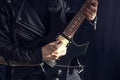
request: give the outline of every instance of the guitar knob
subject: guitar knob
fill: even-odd
[[[60,80],[60,75],[62,74],[62,70],[60,69],[56,71],[58,72],[55,74],[57,74],[55,80]]]
[[[58,75],[62,74],[62,70],[59,69],[57,72]]]
[[[55,78],[55,80],[61,80],[59,78]]]

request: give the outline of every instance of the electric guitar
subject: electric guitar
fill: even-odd
[[[59,59],[60,60],[53,61],[55,60],[51,61],[46,62],[47,64],[51,66],[51,67],[46,70],[46,72],[50,78],[50,80],[54,80],[58,78],[58,74],[60,79],[61,78],[60,80],[68,80],[66,79],[67,73],[67,69],[69,66],[72,59],[81,55],[85,54],[86,50],[88,46],[88,43],[85,44],[80,46],[79,47],[71,43],[70,43],[72,38],[78,29],[82,24],[86,17],[85,16],[83,13],[83,9],[86,4],[85,3],[82,7],[77,13],[67,26],[62,32],[58,34],[57,33],[57,30],[56,33],[55,32],[54,33],[55,29],[51,29],[54,31],[51,31],[50,35],[52,35],[47,38],[49,39],[50,38],[54,39],[53,38],[52,36],[55,34],[56,34],[57,34],[57,38],[57,39],[61,40],[64,44],[66,46],[68,46],[67,54]],[[69,50],[72,48],[74,50]],[[73,51],[77,51],[77,53],[75,52]]]

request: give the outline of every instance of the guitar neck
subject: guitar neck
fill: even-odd
[[[64,35],[67,39],[71,39],[77,30],[83,22],[85,18],[84,13],[83,15],[82,10],[83,6],[80,10],[74,17],[70,22],[63,32],[62,35]]]

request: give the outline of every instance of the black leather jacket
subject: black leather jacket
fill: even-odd
[[[26,47],[25,46],[29,44],[35,40],[39,39],[46,35],[48,32],[46,28],[48,27],[49,29],[48,25],[50,25],[50,20],[49,22],[50,16],[50,14],[48,9],[48,5],[46,4],[46,0],[41,0],[42,5],[39,6],[39,8],[41,11],[40,16],[38,16],[34,9],[26,2],[28,0],[6,0],[8,1],[4,0],[2,1],[4,2],[0,2],[1,3],[0,8],[0,52],[1,50],[0,55],[4,57],[6,61],[12,64],[12,63],[27,64],[40,64],[42,61],[41,50],[41,46],[32,47],[32,45],[30,45]]]
[[[36,40],[43,39],[43,37],[49,34],[51,26],[51,13],[57,12],[56,11],[56,9],[59,13],[60,8],[55,8],[57,9],[52,8],[50,8],[52,6],[48,5],[48,4],[47,0],[40,0],[38,4],[34,6],[40,5],[36,11],[33,4],[32,6],[30,1],[30,3],[26,2],[30,0],[1,0],[0,3],[0,56],[3,56],[7,63],[8,63],[13,66],[15,65],[18,67],[14,67],[14,71],[12,75],[13,77],[13,79],[11,80],[17,80],[15,79],[21,78],[25,76],[28,76],[34,73],[35,72],[36,74],[36,71],[40,73],[42,71],[39,69],[40,64],[44,61],[42,61],[41,47],[45,44],[38,42],[36,46]],[[56,16],[55,20],[57,19],[58,23],[59,21],[57,17]],[[57,25],[56,29],[59,30]],[[37,10],[40,10],[40,12],[38,11],[37,13]],[[35,0],[37,1],[39,0]],[[35,42],[35,44],[33,43]],[[34,0],[33,1],[34,3]],[[49,6],[49,9],[48,7]],[[38,45],[39,44],[41,45]],[[30,67],[27,67],[28,66]]]

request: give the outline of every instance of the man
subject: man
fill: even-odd
[[[61,6],[59,1],[57,0],[32,0],[2,0],[0,3],[0,51],[1,51],[0,55],[4,57],[5,60],[9,65],[13,66],[11,71],[12,75],[11,79],[14,80],[18,79],[23,80],[47,80],[47,76],[45,74],[45,70],[42,68],[46,65],[43,64],[43,62],[49,62],[55,60],[56,60],[62,56],[66,55],[66,52],[67,48],[60,39],[57,39],[53,41],[49,40],[50,41],[43,41],[50,38],[46,38],[46,35],[50,34],[51,26],[51,15],[54,14],[61,12],[63,7],[65,8],[65,12],[67,13],[67,8]],[[98,2],[97,0],[89,0],[86,2],[86,6],[83,9],[83,14],[85,14],[86,19],[89,20],[89,21],[94,19],[96,15]],[[58,27],[58,31],[60,29],[61,31],[60,27]],[[59,15],[58,17],[61,19],[61,18]],[[64,1],[65,3],[68,1]],[[54,15],[52,16],[53,18],[54,16]],[[57,36],[52,36],[55,37]]]

